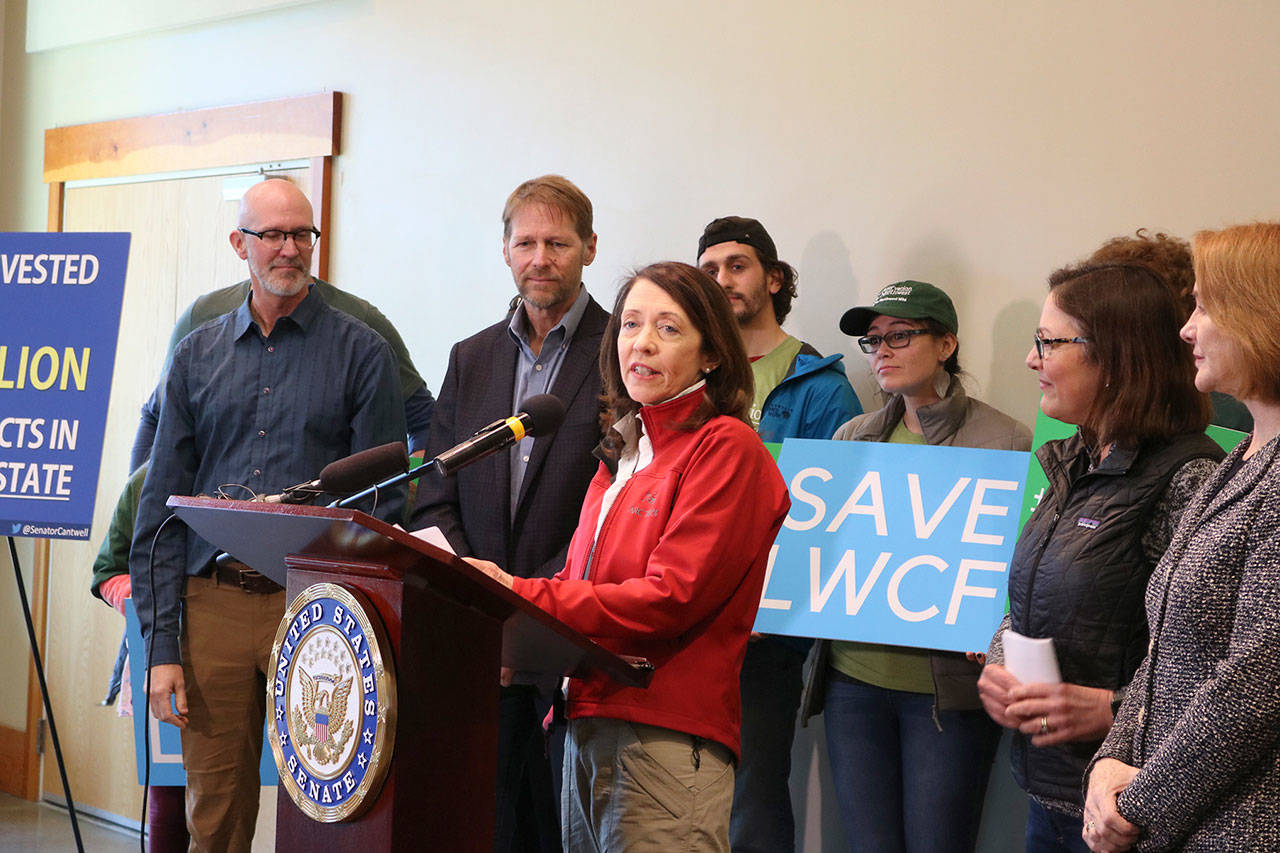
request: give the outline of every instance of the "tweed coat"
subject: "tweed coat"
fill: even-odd
[[[1189,502],[1178,531],[1152,576],[1145,599],[1151,640],[1148,654],[1137,671],[1110,732],[1093,761],[1108,756],[1141,769],[1117,800],[1118,811],[1143,830],[1138,850],[1280,850],[1280,440],[1276,438],[1235,469],[1247,442],[1236,448]]]

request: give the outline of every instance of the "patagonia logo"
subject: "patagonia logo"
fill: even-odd
[[[1093,530],[1098,528],[1101,522],[1095,519],[1084,517],[1080,517],[1077,521],[1077,526]]]

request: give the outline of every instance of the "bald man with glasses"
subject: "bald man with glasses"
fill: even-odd
[[[283,589],[242,564],[215,562],[218,550],[177,521],[160,528],[169,513],[165,503],[170,495],[221,494],[236,498],[278,493],[292,484],[312,479],[327,463],[364,449],[404,438],[406,429],[395,358],[388,343],[367,325],[328,304],[309,271],[316,236],[311,205],[301,191],[285,180],[267,180],[249,189],[242,201],[237,229],[229,234],[232,247],[249,268],[249,292],[234,310],[201,325],[177,343],[167,370],[150,465],[142,490],[130,556],[130,581],[150,658],[150,712],[182,729],[183,764],[187,772],[186,813],[193,849],[249,851],[257,815],[266,669],[274,635],[286,604]],[[403,498],[382,499],[376,514],[394,521],[403,508]]]
[[[433,395],[416,368],[402,338],[388,318],[369,302],[320,279],[311,277],[311,284],[329,305],[356,318],[378,333],[391,347],[397,363],[400,388],[411,451],[425,448],[435,404]],[[200,295],[180,316],[171,334],[165,364],[166,369],[176,346],[185,336],[208,321],[235,310],[247,297],[252,282],[247,280]],[[292,231],[273,229],[261,231],[240,224],[232,239],[233,247],[248,261],[252,241],[260,242],[265,250],[305,256],[308,270],[312,253],[322,234],[313,226]],[[140,420],[130,458],[130,470],[135,470],[149,458],[158,423],[162,387],[158,386],[142,407]],[[286,241],[291,244],[291,249],[284,249]]]

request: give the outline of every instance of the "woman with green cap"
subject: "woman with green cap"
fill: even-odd
[[[999,739],[999,729],[986,717],[975,685],[981,668],[962,654],[840,641],[818,643],[806,684],[803,718],[824,711],[829,757],[841,819],[852,851],[972,850],[977,837],[989,771]],[[952,300],[939,287],[920,281],[903,281],[883,287],[872,305],[852,308],[843,315],[839,327],[857,340],[887,401],[883,409],[855,417],[837,430],[834,439],[956,446],[1027,451],[1032,437],[1025,425],[965,393],[960,381],[958,321]]]

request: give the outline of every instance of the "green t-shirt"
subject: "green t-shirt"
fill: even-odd
[[[833,641],[831,651],[831,666],[841,673],[878,687],[922,694],[934,694],[934,688],[929,660],[929,650],[844,641]],[[889,442],[922,445],[927,443],[922,435],[912,433],[901,420],[889,438]]]
[[[762,416],[763,406],[768,396],[786,377],[794,360],[802,347],[802,342],[789,334],[786,339],[767,354],[751,362],[754,380],[754,396],[750,412],[751,426],[758,430]]]

